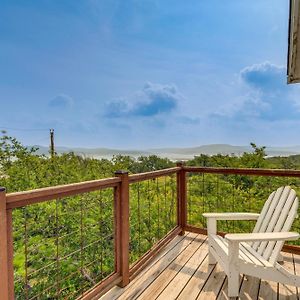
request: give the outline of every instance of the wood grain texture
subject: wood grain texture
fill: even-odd
[[[209,265],[208,262],[208,257],[207,255],[205,259],[201,264],[198,268],[197,268],[195,273],[191,276],[187,283],[179,293],[176,299],[184,300],[187,299],[196,299],[208,279],[216,266],[214,265]]]
[[[115,287],[99,299],[104,300],[127,299],[145,299],[149,299],[172,300],[216,299],[221,300],[228,299],[228,284],[227,277],[218,264],[216,265],[208,265],[207,245],[207,241],[203,242],[207,237],[190,233],[183,236],[178,236],[174,238],[135,279],[123,288]],[[281,285],[270,281],[266,281],[250,276],[240,276],[239,299],[280,299],[284,300],[293,299],[298,299],[298,289],[287,285]],[[283,253],[284,262],[283,266],[294,274],[300,274],[300,256]],[[192,247],[194,250],[191,254]]]
[[[162,239],[159,242],[152,246],[152,248],[146,253],[132,266],[131,267],[129,271],[130,276],[130,280],[134,279],[146,266],[150,262],[152,261],[157,254],[158,253],[175,237],[179,234],[181,233],[181,228],[177,226],[173,229]]]
[[[260,176],[291,177],[300,177],[300,170],[278,169],[247,168],[226,168],[204,167],[190,167],[184,166],[186,167],[183,167],[185,171],[189,172],[198,173],[219,174],[226,174],[247,175]]]
[[[283,284],[279,284],[279,286],[278,295],[280,300],[283,299],[287,299],[296,300],[297,298],[297,289],[296,287]],[[286,254],[283,254],[283,267],[293,274],[295,274],[295,270],[294,267],[292,254],[288,253],[284,253]]]
[[[132,183],[138,182],[151,179],[158,178],[158,177],[170,175],[175,174],[181,170],[181,167],[175,167],[171,168],[155,171],[143,173],[135,174],[129,176],[129,182]]]
[[[21,207],[54,199],[70,196],[102,189],[117,186],[121,179],[117,177],[113,178],[109,178],[70,184],[43,188],[21,192],[7,194],[7,208],[9,209]]]
[[[9,290],[8,277],[9,279],[8,272],[8,250],[7,235],[8,231],[7,224],[6,198],[6,193],[4,188],[1,188],[0,193],[0,248],[0,272],[1,276],[0,283],[0,291],[1,299],[6,300],[10,299],[9,298]]]
[[[196,238],[185,250],[184,252],[177,256],[175,260],[170,264],[167,267],[153,282],[145,291],[139,295],[139,299],[149,300],[149,299],[158,297],[160,294],[168,284],[185,265],[191,257],[201,246],[204,240],[199,238]]]
[[[217,264],[210,276],[206,282],[203,288],[196,299],[199,300],[216,299],[220,292],[224,282],[226,278],[226,274],[223,271],[219,264]]]
[[[292,254],[294,267],[294,271],[295,275],[300,276],[300,255],[298,255]],[[300,299],[300,288],[296,288],[298,299]]]
[[[208,247],[207,242],[206,240],[203,245],[201,245],[184,266],[174,277],[169,283],[166,287],[157,298],[158,299],[163,300],[167,298],[173,299],[177,299],[176,298],[181,291],[185,286],[189,280],[194,274],[198,268],[199,264],[201,265],[204,261],[207,256]]]
[[[9,299],[15,299],[14,292],[14,275],[13,256],[13,227],[12,210],[10,209],[8,210],[7,211],[7,247],[8,253],[7,251],[8,267],[8,287]]]
[[[126,286],[129,282],[129,234],[130,236],[129,229],[129,181],[128,172],[116,172],[116,176],[120,176],[121,182],[119,190],[119,194],[118,198],[120,203],[119,223],[117,225],[120,231],[118,235],[120,239],[119,245],[120,247],[117,252],[117,257],[119,257],[120,269],[120,274],[122,278],[120,285],[122,287]]]
[[[163,261],[161,261],[152,268],[147,273],[146,271],[145,277],[139,278],[138,285],[135,289],[131,289],[124,293],[119,299],[137,299],[144,291],[148,289],[156,279],[158,277],[166,270],[168,270],[169,266],[176,260],[178,256],[184,256],[185,249],[190,249],[190,246],[194,241],[197,236],[190,236],[186,239],[183,239],[183,243],[181,243],[178,248],[177,246],[170,250],[166,256]]]
[[[278,300],[278,283],[270,281],[261,280],[260,285],[258,299],[263,300]]]
[[[182,246],[184,237],[180,236],[177,236],[169,243],[167,247],[157,254],[153,261],[147,266],[143,269],[143,273],[138,274],[136,278],[127,286],[123,288],[121,288],[117,286],[114,287],[104,295],[101,299],[102,300],[112,300],[116,299],[122,295],[122,294],[131,289],[134,289],[134,287],[137,287],[139,282],[145,278],[145,274],[149,274],[148,270],[149,271],[154,269],[151,268],[155,268],[157,264],[161,262],[160,260],[163,259],[168,259],[169,251],[174,248],[177,247],[177,252]]]
[[[243,276],[241,283],[239,294],[239,299],[243,299],[248,300],[257,299],[259,291],[260,285],[260,281],[262,281],[258,278],[250,276]]]

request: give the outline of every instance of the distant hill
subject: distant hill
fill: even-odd
[[[249,152],[251,151],[251,147],[245,146],[234,146],[226,144],[211,144],[209,145],[204,145],[196,147],[186,148],[166,148],[150,149],[149,152],[160,153],[171,153],[175,154],[194,155],[205,154],[209,155],[218,154],[233,154],[240,155],[245,152]]]
[[[143,155],[147,156],[152,154],[146,151],[132,150],[123,150],[104,148],[80,148],[56,147],[55,150],[56,153],[60,154],[64,153],[73,152],[78,155],[87,156],[85,157],[106,158],[110,158],[114,155],[118,155],[118,154],[131,156],[136,157]],[[37,152],[39,154],[49,155],[49,148],[44,146],[35,145],[34,147],[35,147],[39,148]]]
[[[115,155],[121,154],[122,155],[128,155],[133,157],[153,155],[157,155],[161,157],[167,157],[173,160],[186,160],[191,159],[195,156],[202,154],[211,155],[219,154],[226,155],[241,155],[245,152],[252,152],[252,148],[249,146],[238,146],[226,144],[211,144],[209,145],[204,145],[196,147],[182,148],[158,148],[142,150],[133,150],[116,149],[102,148],[82,148],[56,147],[56,151],[58,154],[70,152],[87,157],[102,158],[111,159]],[[291,147],[267,147],[266,152],[268,156],[288,156],[300,154],[300,146],[293,146]],[[49,147],[35,145],[39,148],[38,153],[39,154],[49,155]]]

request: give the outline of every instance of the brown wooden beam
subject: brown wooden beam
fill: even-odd
[[[14,294],[14,278],[13,259],[13,229],[12,210],[8,208],[7,213],[7,248],[8,252],[7,256],[8,262],[8,285],[9,295],[9,299],[15,299]]]
[[[118,185],[118,186],[114,188],[114,237],[114,249],[115,267],[115,271],[117,274],[121,274],[121,226],[122,218],[121,211],[120,190],[120,185]]]
[[[27,191],[7,194],[7,208],[16,208],[26,206],[32,204],[50,200],[60,198],[93,191],[111,187],[117,186],[120,181],[120,178],[109,178],[98,180],[89,181],[77,183],[44,188]]]
[[[82,300],[98,299],[100,297],[108,291],[114,286],[120,283],[121,279],[122,279],[120,275],[118,274],[113,274],[111,275],[99,283],[83,294],[80,298]]]
[[[189,167],[185,166],[183,167],[186,172],[203,173],[217,174],[232,175],[246,175],[261,176],[282,177],[300,177],[300,170],[278,169],[274,169],[242,168],[225,168],[203,167]]]
[[[187,221],[187,190],[186,173],[183,168],[184,166],[183,162],[178,162],[176,166],[180,168],[180,170],[177,174],[177,216],[178,224],[182,229],[180,235],[184,235],[184,229],[186,225]]]
[[[120,272],[122,279],[119,286],[124,287],[129,283],[129,237],[130,239],[129,232],[129,177],[127,171],[118,171],[114,174],[121,179],[120,188],[118,189],[119,193],[117,197],[117,201],[119,201],[119,218],[116,225],[118,231],[117,235],[120,239],[119,245],[117,249],[117,258],[116,258],[119,262],[119,266],[116,267]],[[116,205],[118,206],[118,202]]]
[[[298,255],[300,255],[300,246],[285,244],[282,249],[283,252],[286,252]]]
[[[0,291],[1,299],[6,300],[10,300],[9,295],[9,286],[8,265],[8,251],[7,234],[8,230],[7,226],[7,222],[6,199],[6,193],[5,188],[1,187],[0,188],[0,272],[1,276],[0,283]]]
[[[148,172],[144,173],[134,174],[129,176],[129,182],[132,183],[138,182],[146,180],[153,179],[163,176],[171,175],[176,173],[180,171],[182,169],[179,167],[175,167],[171,168],[155,171]]]

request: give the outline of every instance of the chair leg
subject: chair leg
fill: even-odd
[[[217,262],[215,258],[209,249],[208,261],[210,266],[211,265],[218,263]]]
[[[233,268],[230,268],[228,276],[228,296],[231,297],[238,297],[239,293],[239,275],[238,271]]]
[[[212,239],[211,235],[215,235],[217,231],[217,223],[216,219],[210,218],[208,218],[207,223],[208,240],[209,250],[209,264],[216,264],[217,262],[213,255],[212,256],[211,249],[211,239]]]
[[[228,292],[228,296],[231,297],[238,297],[239,291],[239,242],[235,241],[228,241]]]

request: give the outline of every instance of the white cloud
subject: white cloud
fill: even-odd
[[[287,85],[286,81],[285,68],[268,62],[262,62],[264,63],[251,65],[246,67],[241,70],[235,84],[237,93],[227,104],[222,107],[213,115],[232,119],[232,121],[236,120],[251,119],[251,118],[269,121],[292,119],[298,119],[300,115],[299,87]]]
[[[48,105],[52,108],[56,108],[60,109],[65,108],[69,108],[73,106],[74,102],[73,98],[71,96],[64,94],[59,94],[49,101]]]
[[[178,103],[183,97],[178,91],[177,87],[174,85],[169,85],[155,84],[148,81],[141,90],[126,98],[122,98],[118,100],[109,102],[106,109],[105,116],[108,118],[115,118],[131,116],[142,117],[151,117],[167,113],[173,112],[177,107]]]

